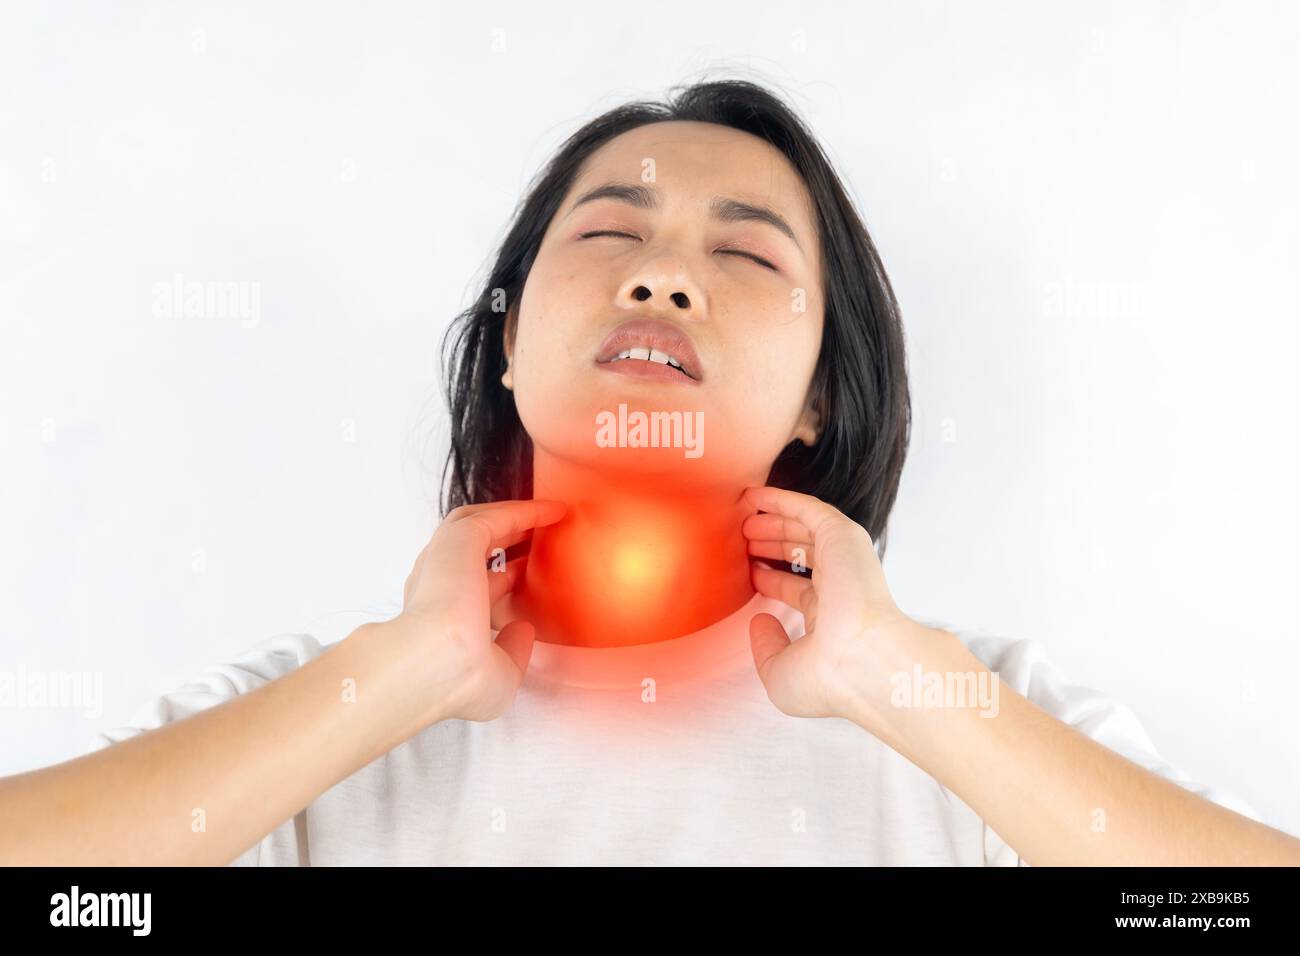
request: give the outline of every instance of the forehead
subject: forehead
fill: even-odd
[[[788,159],[769,143],[747,132],[710,123],[674,121],[648,124],[621,134],[603,145],[586,159],[566,198],[564,210],[584,191],[610,181],[643,182],[660,190],[668,207],[686,208],[708,204],[716,196],[769,205],[791,224],[805,248],[814,248],[816,240],[811,198],[802,179]],[[653,170],[653,181],[648,180],[648,170]]]

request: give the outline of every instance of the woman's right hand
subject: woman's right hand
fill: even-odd
[[[403,612],[383,626],[394,628],[417,668],[427,676],[429,693],[436,702],[436,719],[492,720],[510,707],[530,660],[535,631],[532,624],[519,618],[505,625],[492,641],[491,608],[515,587],[527,558],[519,557],[495,570],[488,566],[497,547],[503,550],[525,539],[533,528],[551,524],[563,517],[568,507],[560,501],[511,500],[458,507],[447,515],[417,558],[405,585]]]

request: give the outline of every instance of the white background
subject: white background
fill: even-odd
[[[884,565],[900,606],[916,615],[1043,642],[1068,676],[1133,706],[1165,757],[1200,781],[1239,792],[1277,826],[1300,833],[1296,619],[1296,270],[1300,224],[1296,125],[1300,15],[1285,3],[1055,4],[490,4],[34,4],[0,13],[0,500],[1,668],[103,673],[103,714],[89,719],[72,708],[0,708],[0,774],[79,755],[95,729],[125,724],[143,702],[268,635],[306,629],[326,642],[395,611],[409,566],[434,526],[445,435],[437,340],[470,297],[526,183],[560,140],[598,112],[720,68],[776,86],[810,120],[857,199],[901,300],[910,348],[916,429]],[[154,285],[182,280],[250,283],[260,294],[259,321],[155,316]]]

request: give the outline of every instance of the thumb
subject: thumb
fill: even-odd
[[[523,619],[517,619],[505,625],[499,632],[495,640],[497,647],[504,651],[518,671],[518,681],[522,681],[530,660],[535,638],[535,628],[531,623]]]
[[[765,683],[765,665],[790,644],[790,640],[780,620],[768,613],[759,613],[750,620],[750,641],[756,667],[760,677]]]

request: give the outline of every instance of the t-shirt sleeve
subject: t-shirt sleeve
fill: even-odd
[[[301,666],[322,653],[318,639],[306,634],[281,634],[262,640],[241,652],[228,662],[210,664],[195,677],[175,689],[146,702],[126,724],[99,731],[93,735],[85,752],[92,753],[166,724],[175,722],[232,699],[238,694],[250,692]],[[306,834],[306,812],[305,808],[238,856],[229,866],[304,865],[309,861]]]
[[[1162,758],[1136,714],[1128,707],[1087,686],[1071,683],[1056,665],[1049,660],[1044,644],[1034,639],[1010,639],[976,631],[962,631],[936,624],[954,634],[991,670],[998,674],[1000,683],[1011,688],[1063,722],[1141,766],[1209,800],[1259,822],[1265,822],[1258,811],[1237,794],[1227,789],[1198,782]],[[1029,866],[987,823],[984,828],[984,855],[986,866]]]

